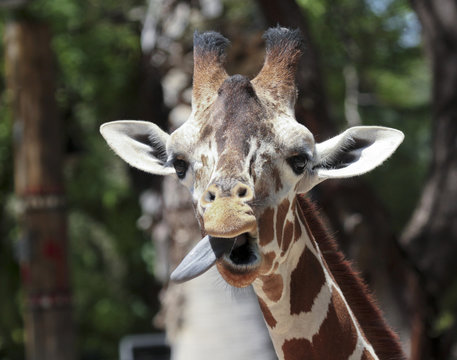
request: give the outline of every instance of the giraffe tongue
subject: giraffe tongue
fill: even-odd
[[[192,279],[207,271],[216,261],[219,258],[226,252],[230,251],[233,245],[233,239],[228,239],[214,238],[207,235],[201,240],[197,244],[185,257],[178,266],[171,274],[170,279],[175,282],[184,282]]]

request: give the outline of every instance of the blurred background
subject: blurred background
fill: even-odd
[[[250,291],[234,292],[224,287],[213,272],[180,286],[167,283],[168,275],[200,235],[187,194],[173,179],[162,179],[131,169],[110,151],[97,130],[102,123],[118,119],[141,119],[151,121],[170,131],[182,124],[190,113],[192,73],[192,38],[194,30],[217,30],[232,41],[227,60],[228,72],[254,76],[260,70],[264,56],[263,31],[277,24],[302,30],[307,47],[298,75],[299,96],[296,108],[297,118],[322,141],[353,125],[384,125],[402,130],[407,138],[387,164],[362,178],[323,183],[309,195],[318,202],[326,222],[347,256],[353,260],[374,293],[389,323],[399,334],[409,359],[457,359],[457,76],[457,3],[453,0],[81,0],[0,0],[0,253],[0,359],[119,359],[119,343],[129,335],[162,333],[166,330],[174,359],[275,359],[257,304]],[[155,355],[137,354],[136,359],[169,359],[159,351]]]

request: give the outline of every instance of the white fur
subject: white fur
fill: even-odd
[[[134,137],[144,135],[149,136],[153,141],[159,143],[164,147],[168,141],[169,135],[153,123],[143,121],[125,120],[120,120],[103,124],[100,128],[100,132],[114,152],[130,165],[146,172],[158,175],[166,175],[175,174],[174,167],[165,167],[161,161],[152,155],[153,147],[145,144],[136,140]]]
[[[318,179],[319,182],[330,178],[342,178],[351,177],[363,174],[372,170],[383,163],[388,158],[389,158],[404,139],[404,135],[401,131],[390,128],[375,126],[358,126],[349,129],[337,136],[316,145],[316,154],[319,162],[316,167]],[[339,152],[346,150],[343,148],[352,142],[354,138],[366,140],[372,143],[368,146],[360,150],[360,158],[344,167],[339,169],[327,169],[319,166],[329,160]]]

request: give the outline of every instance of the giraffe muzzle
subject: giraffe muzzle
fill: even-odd
[[[240,182],[238,182],[227,191],[223,191],[222,186],[210,185],[202,197],[200,204],[204,210],[203,219],[203,224],[205,232],[213,237],[228,238],[233,238],[241,234],[248,232],[255,235],[257,228],[257,222],[252,209],[247,203],[253,199],[253,191],[246,185]]]
[[[234,280],[251,273],[260,266],[261,258],[257,243],[257,221],[252,208],[247,203],[253,199],[253,192],[247,185],[238,182],[227,190],[222,190],[222,186],[210,185],[202,198],[200,204],[204,210],[202,227],[207,234],[188,254],[171,274],[171,281],[182,282],[195,278],[205,272],[216,263],[220,273],[229,283],[235,286],[246,286],[247,282]]]

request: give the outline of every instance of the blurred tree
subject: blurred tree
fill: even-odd
[[[24,208],[21,220],[20,262],[25,298],[24,314],[26,334],[26,349],[27,359],[43,360],[64,358],[70,360],[76,358],[71,295],[69,280],[67,241],[67,226],[62,174],[63,156],[61,123],[57,115],[54,94],[54,79],[53,54],[50,48],[51,37],[47,26],[25,19],[9,22],[5,33],[6,73],[13,111],[15,135],[14,139],[15,191]]]
[[[151,319],[158,306],[157,287],[152,278],[153,249],[149,241],[135,226],[139,214],[137,194],[132,193],[131,175],[121,161],[113,156],[97,132],[100,123],[127,116],[137,117],[140,78],[139,65],[141,56],[139,36],[144,2],[131,0],[108,2],[95,0],[58,2],[45,0],[36,0],[28,6],[28,13],[50,25],[53,38],[51,46],[56,55],[57,80],[55,96],[59,113],[63,120],[66,151],[64,174],[66,184],[71,248],[72,281],[74,290],[75,317],[80,334],[77,346],[83,359],[95,358],[100,359],[117,357],[117,345],[121,337],[129,333],[154,331]],[[18,235],[14,222],[16,202],[13,196],[11,159],[12,127],[11,114],[8,107],[0,107],[1,211],[0,232],[2,236],[0,255],[5,260],[0,267],[0,291],[11,296],[0,296],[0,359],[22,359],[23,333],[19,312],[21,304],[17,286],[13,281],[18,278],[18,266],[13,264],[14,250]],[[2,106],[9,94],[2,90]],[[13,14],[2,12],[2,20]],[[0,86],[4,89],[2,66]],[[3,20],[0,29],[3,34]]]
[[[421,21],[426,53],[431,63],[433,78],[433,89],[432,93],[433,107],[432,146],[433,153],[427,179],[419,202],[408,225],[403,233],[402,242],[414,259],[423,274],[424,287],[428,292],[427,335],[435,339],[433,344],[423,340],[418,359],[457,359],[457,273],[455,269],[455,255],[457,251],[457,229],[456,225],[457,211],[457,84],[457,3],[452,0],[427,1],[413,0],[411,2]]]

